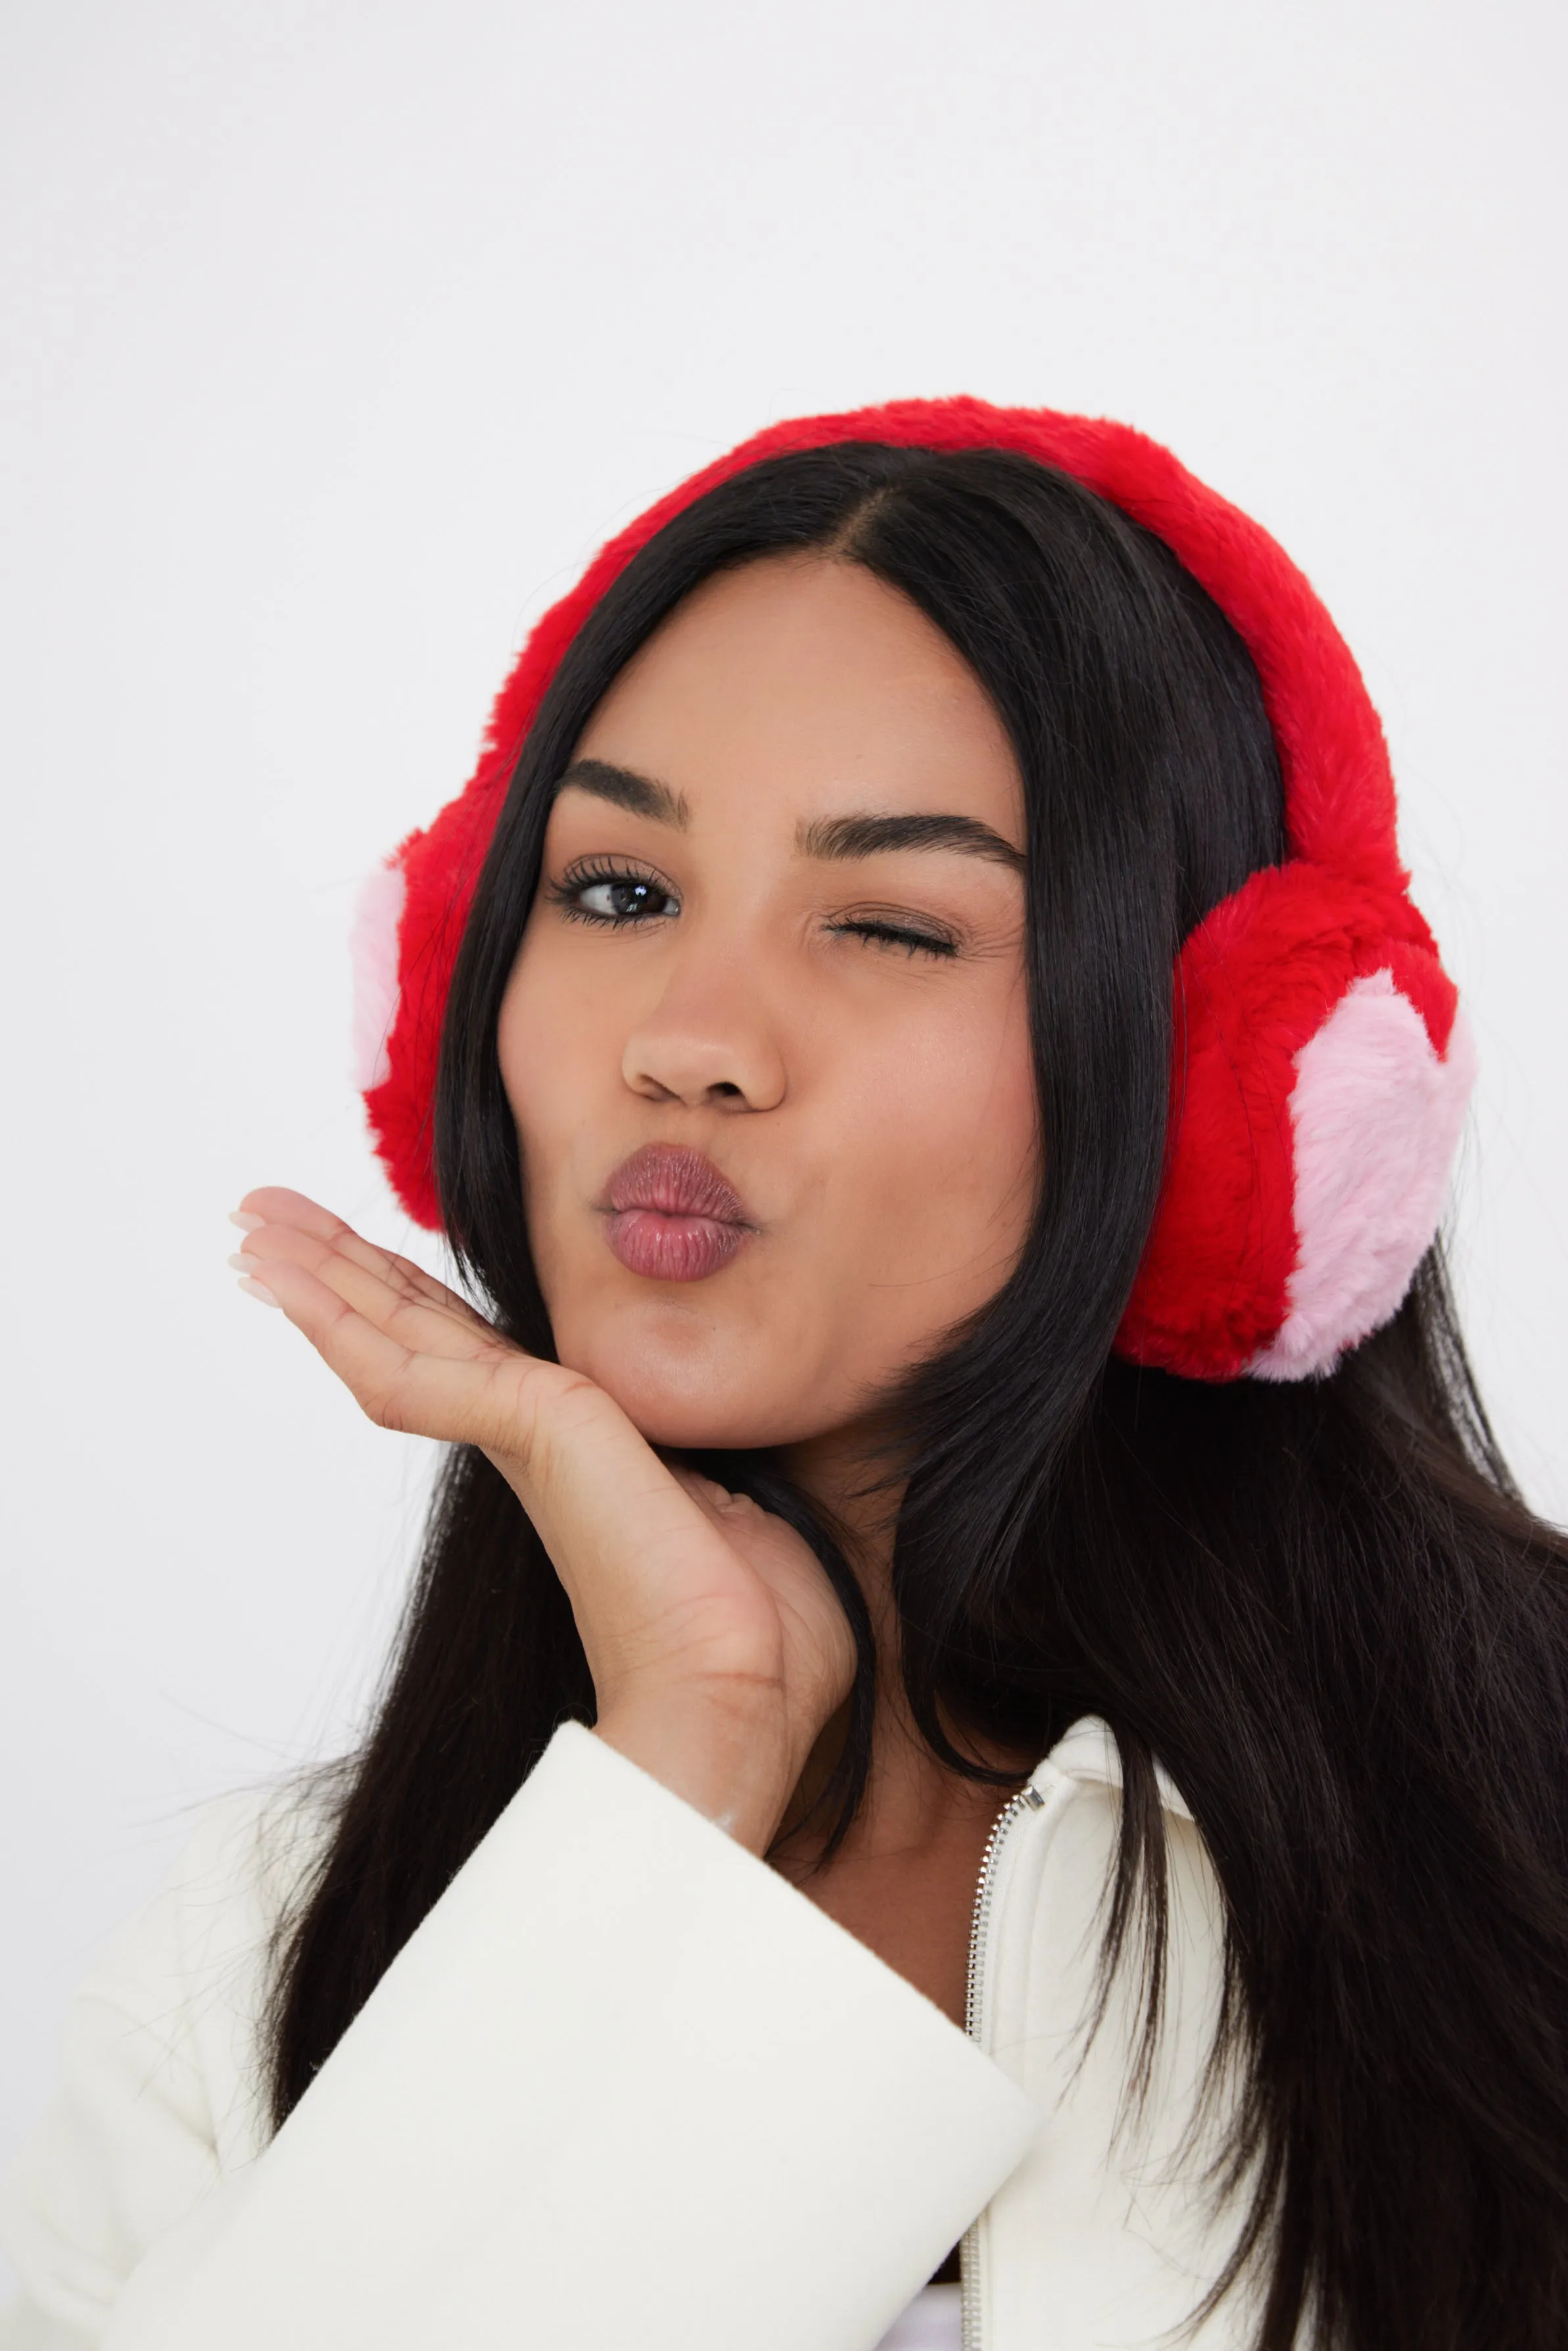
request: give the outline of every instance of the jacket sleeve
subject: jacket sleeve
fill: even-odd
[[[214,2188],[223,2169],[254,2152],[264,2133],[253,2060],[266,1944],[276,1908],[262,1825],[269,1803],[244,1795],[206,1807],[169,1881],[109,1938],[71,2000],[66,2022],[58,2093],[22,2158],[0,2186],[0,2236],[26,2285],[26,2300],[0,2316],[0,2351],[70,2351],[101,2343],[120,2291],[146,2252]]]
[[[79,2341],[119,2351],[427,2351],[437,2343],[498,2351],[867,2351],[1025,2152],[1039,2110],[939,2011],[770,1869],[580,1726],[566,1725],[514,1802],[394,1963],[281,2132],[251,2163],[223,2176],[206,2140],[195,2085],[169,2074],[148,2106],[104,2073],[78,2099],[77,2139],[109,2133],[119,2196],[134,2195],[136,2128],[190,2139],[190,2192],[181,2215],[153,2237],[94,2328],[90,2303],[53,2304],[79,2334],[0,2334],[3,2351],[51,2351]]]

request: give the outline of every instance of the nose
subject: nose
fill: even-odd
[[[780,1039],[742,969],[726,964],[672,976],[659,1000],[628,1034],[621,1069],[626,1085],[646,1100],[737,1111],[775,1108],[784,1099],[787,1079]]]

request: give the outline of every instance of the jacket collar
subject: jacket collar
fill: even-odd
[[[1086,1716],[1075,1721],[1032,1774],[1030,1783],[1044,1795],[1048,1775],[1053,1773],[1087,1784],[1098,1784],[1120,1790],[1123,1779],[1119,1751],[1108,1725],[1099,1717]],[[1156,1764],[1156,1776],[1163,1808],[1189,1822],[1193,1817],[1189,1805],[1162,1765]]]

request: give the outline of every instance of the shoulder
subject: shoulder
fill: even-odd
[[[1136,2065],[1145,2020],[1149,1966],[1158,1953],[1164,1984],[1156,2010],[1199,2072],[1219,2024],[1224,1986],[1226,1916],[1223,1890],[1190,1806],[1167,1771],[1156,1764],[1163,1850],[1163,1889],[1133,1889],[1116,1968],[1106,1970],[1121,1855],[1123,1779],[1120,1753],[1111,1727],[1099,1717],[1085,1717],[1074,1723],[1030,1776],[1027,1802],[999,1874],[997,1906],[1005,1914],[1000,1965],[1015,2003],[1065,2052],[1080,2050],[1087,2019],[1098,2018],[1096,2063]]]

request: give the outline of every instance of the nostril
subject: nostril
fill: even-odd
[[[739,1098],[742,1093],[742,1088],[736,1083],[730,1081],[722,1081],[715,1083],[710,1090],[715,1095]]]

